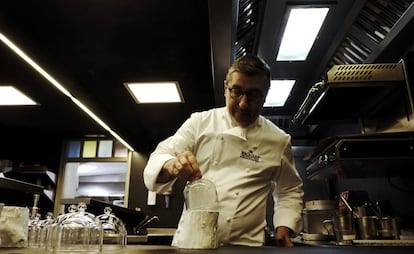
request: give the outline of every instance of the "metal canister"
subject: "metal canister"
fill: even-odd
[[[399,239],[400,233],[399,225],[398,220],[396,217],[386,216],[387,217],[382,217],[379,222],[379,237],[383,239]]]
[[[356,219],[357,225],[357,238],[360,239],[367,240],[378,239],[379,218],[376,216],[363,216]]]

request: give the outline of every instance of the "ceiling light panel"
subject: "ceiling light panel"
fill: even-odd
[[[264,104],[264,107],[282,107],[284,106],[286,101],[289,96],[292,89],[296,81],[297,80],[273,80],[272,79],[270,88],[267,95],[266,100]]]
[[[279,61],[305,61],[312,47],[330,8],[324,7],[313,8],[307,7],[300,7],[296,6],[288,9],[288,18],[276,60]]]
[[[133,83],[126,83],[124,84],[127,89],[131,95],[138,104],[147,103],[180,103],[184,102],[179,84],[176,82],[149,82],[141,83],[135,82]]]
[[[12,86],[1,86],[0,84],[0,106],[10,106],[31,105],[37,105],[37,103],[20,91],[14,87]]]

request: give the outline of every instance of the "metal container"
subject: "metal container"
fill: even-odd
[[[398,240],[400,237],[400,231],[399,222],[397,218],[396,217],[386,216],[387,217],[382,217],[379,222],[379,237],[382,239],[394,239]]]
[[[352,244],[352,241],[356,239],[355,225],[354,218],[352,214],[353,213],[337,213],[337,214],[333,216],[331,220],[326,220],[324,221],[324,225],[325,227],[329,225],[331,225],[333,228],[334,233],[335,237],[337,243],[341,245],[347,245]]]
[[[302,210],[303,226],[303,232],[309,234],[313,234],[328,235],[333,231],[328,228],[328,230],[324,227],[323,222],[324,220],[331,219],[335,212],[336,211],[332,209],[318,210],[309,210],[305,208],[305,209]]]
[[[364,217],[357,218],[356,221],[358,231],[358,239],[368,240],[377,239],[378,239],[379,220],[377,216],[362,216]]]
[[[305,207],[308,211],[313,210],[334,210],[336,207],[336,201],[332,200],[311,200],[306,202],[305,203]]]

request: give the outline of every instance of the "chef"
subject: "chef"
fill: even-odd
[[[265,239],[267,194],[272,193],[274,201],[274,221],[276,246],[293,247],[291,238],[301,230],[301,212],[303,204],[303,183],[295,167],[291,147],[291,137],[271,122],[260,115],[267,94],[270,87],[270,67],[258,56],[247,55],[236,59],[228,71],[224,85],[225,107],[211,109],[207,111],[193,113],[173,135],[160,143],[150,157],[144,171],[144,181],[147,188],[158,193],[169,192],[176,181],[189,181],[201,178],[209,179],[215,184],[219,203],[219,212],[217,236],[221,245],[263,246]],[[180,240],[180,234],[185,230],[183,220],[185,216],[181,217],[172,245],[176,245]]]

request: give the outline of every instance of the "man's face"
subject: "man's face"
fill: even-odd
[[[258,117],[262,109],[267,91],[265,89],[267,78],[263,75],[249,76],[239,72],[232,72],[230,80],[225,80],[225,84],[224,91],[225,89],[226,106],[232,118],[236,124],[242,127],[246,127],[255,121]]]

